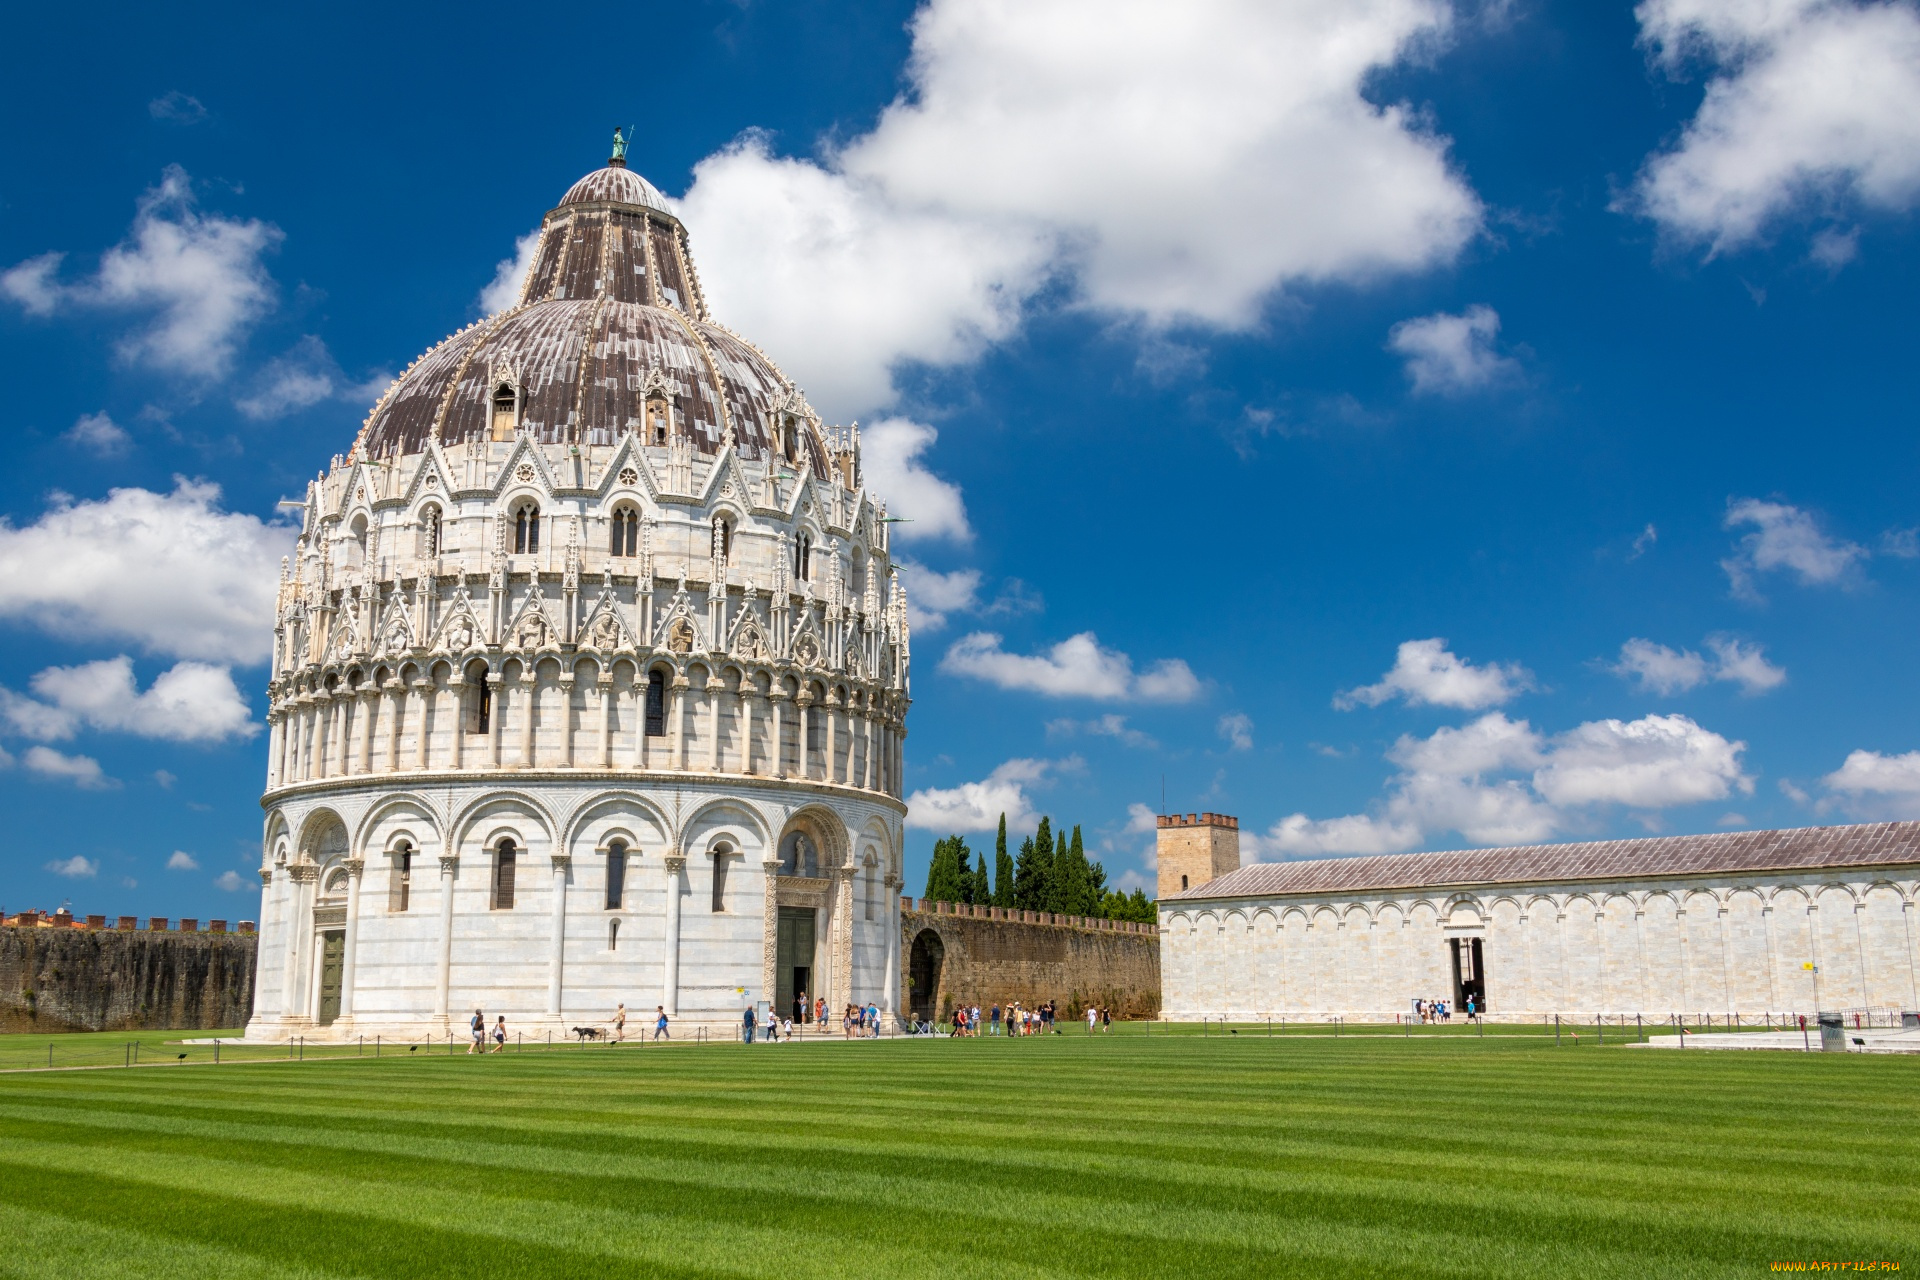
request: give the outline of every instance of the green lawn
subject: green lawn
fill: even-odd
[[[479,1059],[429,1052],[243,1061],[0,1075],[0,1275],[163,1276],[979,1275],[1393,1275],[1753,1276],[1778,1261],[1886,1260],[1920,1268],[1920,1062],[1886,1056],[1652,1051],[1517,1035],[1314,1035],[1068,1034],[1043,1039],[529,1050]],[[44,1058],[49,1037],[0,1037],[0,1066]],[[57,1037],[69,1049],[124,1060],[130,1036]],[[141,1058],[186,1051],[146,1035]]]

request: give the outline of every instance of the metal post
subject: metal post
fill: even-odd
[[[1558,1014],[1554,1015],[1554,1029],[1556,1042],[1556,1046],[1561,1045],[1561,1040],[1560,1019]]]
[[[1636,1013],[1636,1025],[1640,1042],[1646,1044],[1646,1037],[1641,1014]]]

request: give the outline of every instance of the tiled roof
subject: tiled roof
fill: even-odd
[[[1255,864],[1170,897],[1167,901],[1339,893],[1481,885],[1522,884],[1712,874],[1734,874],[1920,864],[1920,822],[1888,823],[1476,849],[1470,850]]]

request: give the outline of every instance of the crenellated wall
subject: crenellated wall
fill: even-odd
[[[1160,940],[1154,926],[1093,919],[968,907],[903,899],[901,918],[901,1010],[939,1019],[959,1004],[978,1004],[982,1009],[1017,1002],[1032,1009],[1050,1000],[1057,1002],[1062,1017],[1077,1016],[1089,1005],[1112,1009],[1116,1017],[1156,1016],[1160,1007]]]
[[[245,1025],[252,1011],[257,935],[120,930],[0,927],[0,1032],[40,1032],[230,1028]]]

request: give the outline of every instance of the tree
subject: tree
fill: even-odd
[[[973,903],[974,876],[969,864],[970,852],[962,841],[956,855],[956,896],[951,900],[960,903]]]
[[[996,847],[993,906],[1009,909],[1015,905],[1015,869],[1007,847],[1006,820],[1004,812],[1000,818]]]
[[[1064,829],[1059,835],[1053,874],[1055,911],[1070,915],[1087,915],[1094,909],[1096,904],[1089,896],[1089,869],[1080,840],[1080,833],[1076,826],[1071,843]]]
[[[1054,847],[1052,830],[1049,817],[1041,816],[1034,839],[1033,864],[1033,909],[1043,911],[1054,911]]]
[[[1022,910],[1043,910],[1044,873],[1033,837],[1023,839],[1016,865],[1014,880],[1014,906]]]
[[[925,897],[934,901],[957,902],[965,901],[966,884],[962,880],[962,872],[967,856],[965,841],[960,835],[952,835],[936,842],[930,865]]]
[[[989,877],[986,852],[982,851],[978,856],[977,863],[971,877],[971,894],[968,900],[976,905],[992,905],[994,899]]]

